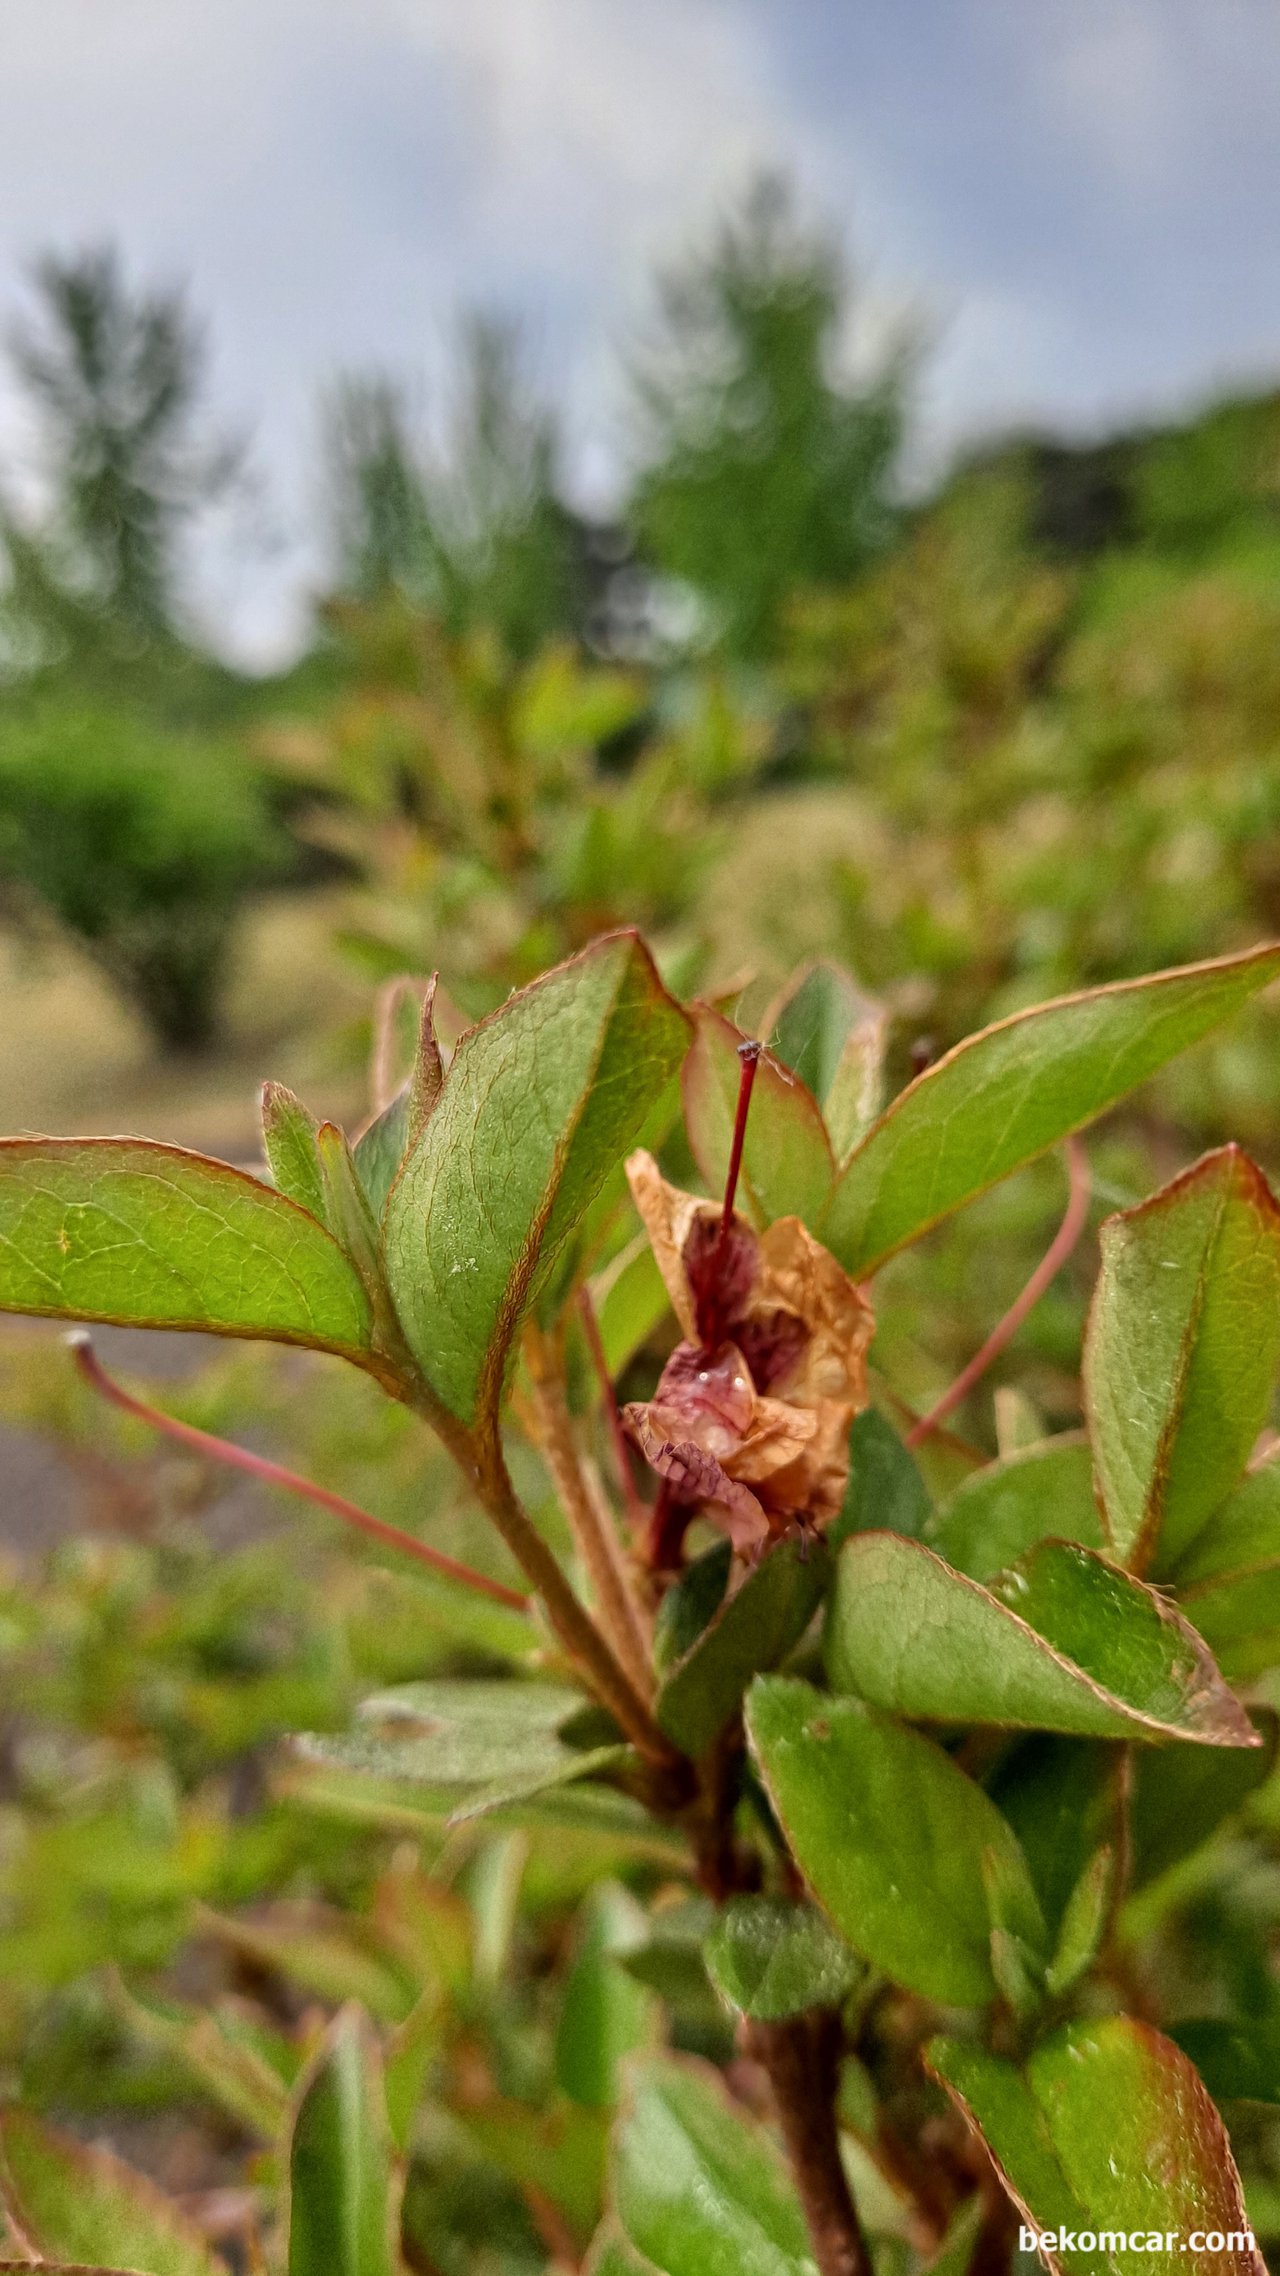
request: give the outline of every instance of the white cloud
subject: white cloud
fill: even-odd
[[[639,10],[624,0],[468,0],[385,0],[400,22],[456,71],[476,149],[489,176],[484,195],[490,211],[532,234],[549,218],[557,230],[613,226],[650,231],[765,153],[779,154],[794,145],[797,121],[784,117],[771,90],[768,52],[747,14],[729,0],[650,0]]]
[[[795,152],[804,126],[781,107],[771,85],[768,48],[751,15],[722,0],[444,0],[162,0],[0,0],[0,215],[0,309],[19,291],[21,260],[38,247],[117,235],[137,270],[192,275],[196,302],[209,311],[222,388],[232,408],[255,425],[296,529],[304,515],[316,389],[339,367],[377,361],[427,364],[453,309],[467,300],[507,300],[530,315],[554,384],[571,414],[599,418],[609,348],[650,251],[761,160]],[[246,605],[261,614],[260,579]]]
[[[1143,0],[1080,0],[1068,18],[1058,18],[1058,37],[1045,40],[1043,81],[1051,104],[1085,156],[1101,163],[1112,180],[1132,192],[1157,192],[1167,183],[1185,126],[1184,87],[1169,17]]]
[[[1184,194],[1202,165],[1229,165],[1233,145],[1274,129],[1276,99],[1280,94],[1280,16],[1268,0],[1173,0],[1070,0],[1068,5],[1048,5],[1029,18],[1014,2],[1030,77],[1049,120],[1064,129],[1084,161],[1124,195],[1155,201]]]

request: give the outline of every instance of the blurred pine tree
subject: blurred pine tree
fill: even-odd
[[[850,279],[836,243],[804,224],[785,180],[764,175],[709,241],[659,279],[658,336],[636,357],[631,374],[640,463],[629,512],[643,549],[657,571],[694,589],[727,646],[755,657],[774,649],[785,604],[799,589],[845,585],[884,549],[895,533],[894,477],[902,434],[908,357],[904,346],[884,355],[869,376],[854,379],[842,366],[853,305]]]

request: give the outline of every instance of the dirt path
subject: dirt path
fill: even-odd
[[[0,1134],[122,1132],[140,1134],[236,1156],[254,1146],[257,1090],[269,1075],[304,1090],[318,1111],[345,1119],[361,1110],[363,1091],[361,1023],[367,1016],[371,989],[342,960],[332,941],[346,904],[330,892],[269,898],[246,911],[227,998],[226,1039],[222,1049],[196,1059],[160,1058],[136,1019],[122,1007],[93,968],[71,948],[53,943],[35,949],[0,928]]]
[[[0,1552],[23,1559],[39,1558],[73,1535],[86,1531],[147,1532],[157,1513],[152,1487],[161,1465],[185,1458],[160,1442],[154,1459],[123,1461],[107,1452],[60,1441],[56,1431],[0,1414]],[[107,1366],[134,1384],[154,1384],[162,1402],[165,1386],[186,1379],[221,1348],[216,1338],[199,1335],[103,1328],[95,1330],[95,1345]],[[200,1528],[217,1548],[229,1551],[278,1531],[287,1521],[279,1499],[247,1478],[230,1475],[199,1503]],[[43,1373],[48,1348],[61,1346],[64,1324],[0,1318],[0,1349],[6,1346],[21,1405],[21,1374],[27,1354]]]

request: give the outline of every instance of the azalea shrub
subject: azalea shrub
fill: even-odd
[[[268,1084],[260,1175],[146,1140],[13,1138],[0,1144],[0,1307],[73,1322],[74,1364],[95,1393],[192,1451],[318,1501],[421,1599],[420,1675],[367,1690],[345,1724],[342,1684],[272,1762],[278,1806],[347,1831],[350,1911],[333,1852],[293,1841],[265,1907],[263,1852],[201,1882],[188,1845],[172,1899],[216,1898],[199,1925],[242,1963],[223,1995],[157,1978],[175,1939],[135,1934],[105,1982],[114,2027],[189,2081],[255,2149],[217,2225],[16,2098],[0,2114],[10,2259],[192,2276],[243,2267],[342,2276],[585,2268],[595,2276],[987,2276],[1033,2263],[1067,2271],[1256,2271],[1280,2224],[1280,2007],[1269,1957],[1280,1923],[1272,1672],[1280,1659],[1280,1467],[1270,1426],[1280,1350],[1280,1209],[1260,1167],[1227,1144],[1105,1219],[1080,1368],[1082,1428],[1048,1433],[1027,1399],[1004,1393],[993,1460],[974,1419],[984,1373],[1068,1258],[1089,1214],[1085,1128],[1280,977],[1272,947],[1039,1004],[969,1038],[888,1097],[885,1015],[833,966],[802,972],[748,1036],[714,1003],[679,1004],[634,933],[602,936],[452,1041],[426,984],[414,1061],[352,1138]],[[425,1487],[458,1524],[397,1522],[125,1389],[88,1339],[99,1321],[301,1346],[357,1373],[422,1443]],[[905,1250],[1059,1145],[1069,1174],[1063,1227],[1027,1287],[947,1394],[920,1414],[876,1359]]]
[[[285,708],[259,738],[262,757],[290,811],[295,836],[359,880],[340,936],[344,952],[369,975],[391,981],[449,940],[449,993],[474,1018],[555,959],[619,922],[639,923],[668,963],[676,954],[690,977],[707,964],[709,928],[700,905],[740,812],[763,776],[777,738],[776,703],[763,687],[749,697],[716,668],[672,676],[593,661],[562,641],[519,663],[483,633],[453,634],[401,600],[332,609],[337,696],[312,713]]]

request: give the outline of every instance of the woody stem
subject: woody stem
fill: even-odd
[[[601,1389],[604,1410],[626,1513],[633,1535],[637,1537],[647,1520],[647,1508],[636,1486],[628,1444],[601,1334],[600,1326],[589,1288],[584,1284],[579,1291],[578,1304],[584,1334]]]
[[[813,2009],[779,2022],[752,2021],[745,2029],[747,2051],[766,2069],[820,2276],[872,2276],[872,2261],[841,2159],[835,2104],[841,2044],[840,2017],[825,2009]]]
[[[612,1649],[642,1699],[652,1698],[654,1683],[645,1626],[633,1596],[619,1541],[606,1511],[592,1494],[578,1453],[566,1399],[560,1355],[550,1338],[531,1328],[525,1344],[531,1387],[531,1417],[534,1433],[565,1512],[588,1578],[600,1623]]]
[[[648,1762],[669,1770],[681,1759],[658,1727],[649,1708],[604,1636],[575,1594],[556,1559],[532,1521],[516,1493],[495,1433],[471,1447],[473,1459],[466,1466],[480,1501],[544,1605],[552,1629],[598,1701],[610,1710],[626,1735]]]

